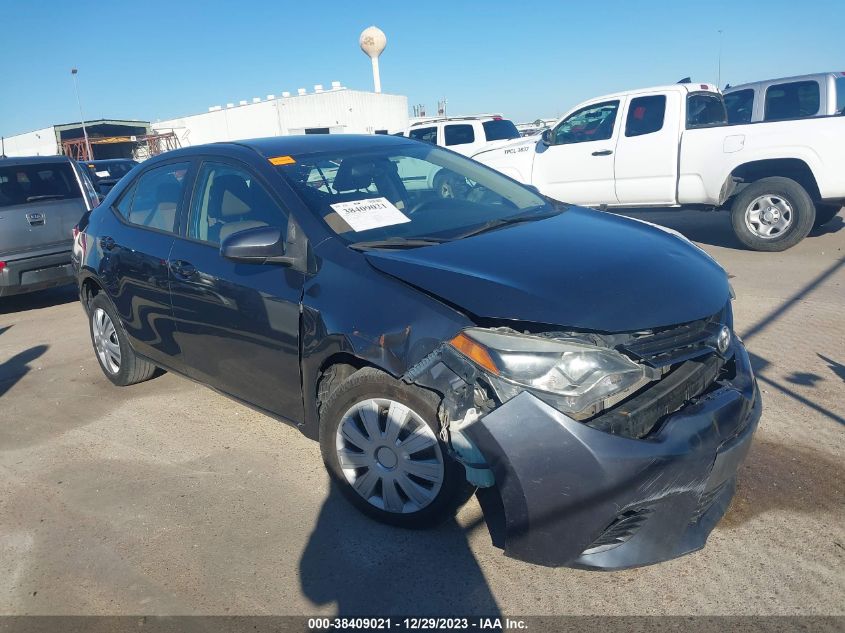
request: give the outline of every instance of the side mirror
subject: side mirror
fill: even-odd
[[[221,256],[230,260],[241,263],[263,264],[267,263],[285,266],[291,266],[295,264],[296,258],[285,255],[285,236],[282,229],[276,227],[262,226],[239,231],[228,236],[223,241],[220,248]]]
[[[543,131],[542,136],[542,141],[544,145],[549,146],[554,145],[554,140],[552,128],[548,128]]]

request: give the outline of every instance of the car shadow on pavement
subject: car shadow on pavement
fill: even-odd
[[[338,616],[456,616],[480,615],[499,617],[499,608],[468,543],[466,530],[453,519],[440,526],[426,530],[409,530],[382,525],[362,515],[343,498],[336,483],[332,482],[329,493],[300,561],[300,581],[304,595],[318,606],[336,603]]]
[[[4,361],[0,361],[0,398],[8,391],[22,378],[31,370],[30,363],[44,354],[48,350],[48,345],[37,345],[21,352]],[[7,328],[2,331],[5,332]]]
[[[76,286],[72,284],[55,288],[24,294],[0,298],[0,314],[11,314],[65,304],[78,300]]]
[[[755,438],[749,453],[739,472],[736,494],[729,511],[719,525],[720,529],[729,529],[737,527],[764,513],[775,510],[808,515],[827,514],[841,514],[841,500],[837,493],[845,488],[845,472],[840,461],[821,451],[810,447],[791,444],[787,446],[770,441]]]
[[[748,250],[734,234],[729,213],[720,211],[707,212],[694,210],[674,209],[627,209],[612,211],[615,213],[660,225],[677,231],[692,241],[720,247],[743,250]],[[826,224],[810,231],[809,238],[836,232],[845,227],[845,221],[841,215],[835,217]]]

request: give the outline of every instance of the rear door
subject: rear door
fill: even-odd
[[[0,166],[0,252],[4,257],[16,254],[23,256],[37,251],[43,253],[70,250],[72,242],[72,230],[87,209],[78,178],[68,160],[53,163],[41,162],[28,164]]]
[[[571,113],[552,130],[552,145],[538,145],[538,152],[535,158],[531,182],[547,195],[561,201],[588,205],[613,204],[617,202],[614,180],[614,155],[620,127],[620,113],[624,104],[622,99],[613,99],[589,104]]]
[[[98,228],[97,243],[88,247],[98,248],[102,253],[99,273],[135,350],[156,362],[179,370],[179,350],[174,341],[174,328],[168,281],[168,259],[174,242],[192,171],[192,162],[184,159],[155,164],[141,173],[112,206],[116,216]]]
[[[628,99],[623,117],[624,123],[615,151],[615,191],[618,202],[624,205],[672,204],[675,200],[678,172],[678,159],[681,113],[681,97],[678,91],[632,97]]]
[[[170,255],[170,283],[174,312],[178,329],[177,338],[185,357],[189,375],[238,398],[288,419],[301,420],[302,408],[299,361],[299,310],[304,277],[301,272],[275,265],[236,263],[220,256],[220,243],[228,236],[245,229],[262,226],[288,227],[288,216],[268,185],[252,168],[242,163],[214,157],[204,160],[198,172],[186,224]]]

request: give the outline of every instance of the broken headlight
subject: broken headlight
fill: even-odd
[[[463,331],[449,342],[453,347],[485,371],[493,388],[503,402],[527,389],[551,405],[573,417],[581,419],[592,416],[611,404],[617,402],[655,377],[653,371],[610,348],[599,347],[576,339],[564,339],[522,334],[513,331],[470,328]]]

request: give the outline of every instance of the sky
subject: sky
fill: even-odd
[[[7,136],[80,119],[70,69],[77,66],[84,117],[155,120],[207,111],[208,107],[290,91],[338,81],[348,88],[372,90],[370,63],[357,44],[361,30],[374,23],[387,34],[388,45],[380,60],[383,91],[407,96],[410,104],[425,104],[428,114],[435,113],[438,99],[446,97],[449,115],[500,112],[518,122],[558,116],[579,101],[611,92],[676,82],[683,77],[716,83],[720,28],[722,32],[721,85],[829,70],[845,71],[845,48],[842,35],[845,2],[822,0],[687,1],[613,0],[428,1],[322,0],[318,1],[122,0],[0,0],[0,60],[0,135]]]

